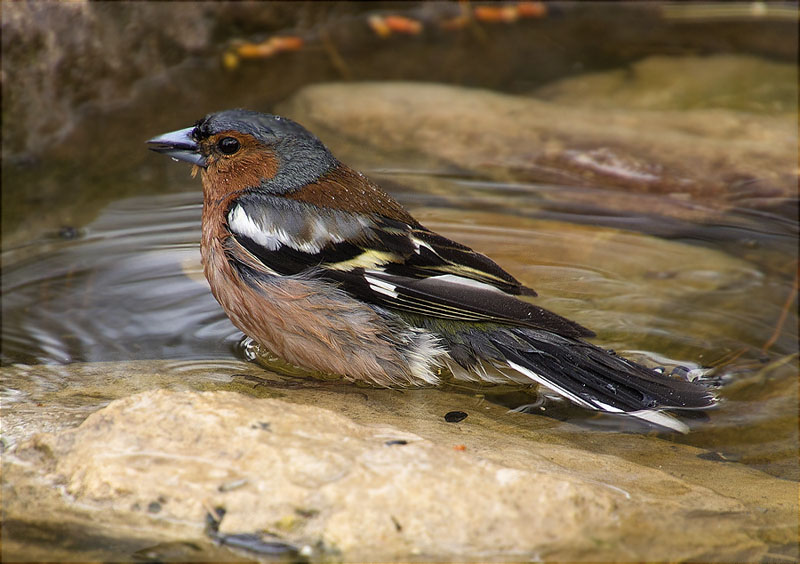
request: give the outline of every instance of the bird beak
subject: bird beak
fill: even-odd
[[[182,160],[202,167],[206,167],[206,159],[200,152],[200,147],[192,137],[193,127],[171,132],[151,139],[147,141],[150,149],[156,152],[165,154],[176,160]]]

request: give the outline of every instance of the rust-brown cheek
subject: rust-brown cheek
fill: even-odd
[[[248,147],[244,146],[240,153],[231,157],[213,157],[201,174],[206,202],[224,199],[226,195],[259,186],[263,180],[272,179],[278,173],[278,159],[271,150],[261,147]]]

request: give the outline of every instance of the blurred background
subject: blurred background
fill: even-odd
[[[504,3],[500,4],[347,2],[138,3],[82,2],[53,3],[10,3],[3,11],[3,236],[8,238],[22,227],[58,226],[88,219],[99,204],[124,195],[158,194],[177,187],[128,177],[138,164],[151,162],[139,144],[154,133],[194,122],[208,112],[231,107],[272,109],[307,85],[327,82],[418,81],[480,88],[591,109],[587,121],[611,108],[637,110],[677,110],[724,109],[760,117],[796,113],[796,12],[794,4],[770,3]],[[776,170],[767,178],[747,178],[733,161],[726,186],[762,199],[787,217],[795,217],[794,169]],[[117,179],[118,188],[98,187],[100,173]],[[707,181],[718,190],[722,170]]]

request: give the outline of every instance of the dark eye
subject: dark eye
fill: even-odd
[[[217,144],[218,149],[224,154],[231,155],[235,153],[239,150],[240,146],[239,142],[236,138],[232,137],[223,137]]]

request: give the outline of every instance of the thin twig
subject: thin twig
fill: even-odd
[[[782,307],[781,314],[778,320],[774,331],[762,348],[762,352],[766,354],[770,347],[777,341],[787,317],[789,310],[797,295],[798,289],[798,276],[800,273],[800,266],[795,272],[794,282],[785,302]]]

